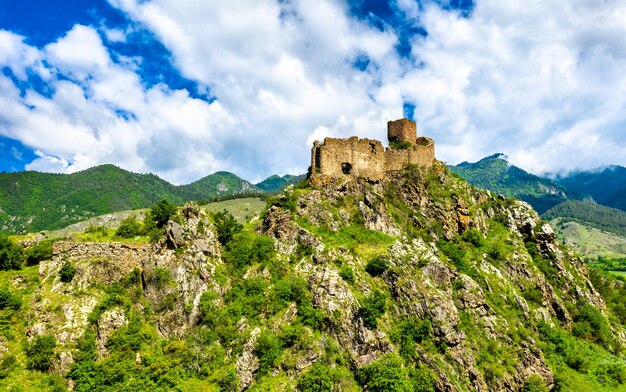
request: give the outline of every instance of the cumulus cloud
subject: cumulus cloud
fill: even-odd
[[[52,75],[49,85],[53,91],[52,96],[44,96],[31,89],[24,94],[5,76],[0,76],[0,134],[19,140],[37,150],[38,157],[25,167],[29,170],[72,172],[85,169],[94,165],[111,162],[130,170],[155,172],[172,182],[181,183],[196,179],[228,165],[217,158],[221,145],[217,141],[218,125],[227,125],[232,121],[219,102],[210,103],[190,97],[186,90],[172,90],[163,84],[147,89],[141,83],[140,76],[131,69],[112,61],[97,32],[91,27],[75,26],[66,36],[40,50],[25,46],[22,39],[13,39],[14,44],[22,46],[8,53],[33,52],[33,58],[44,59],[48,65],[47,71]]]
[[[401,117],[404,102],[413,103],[419,131],[437,141],[437,157],[451,163],[478,159],[496,152],[505,152],[512,162],[537,173],[586,168],[613,163],[626,165],[625,133],[626,77],[625,5],[615,0],[600,1],[540,2],[481,0],[468,15],[450,9],[445,1],[392,0],[399,27],[378,23],[377,27],[351,15],[346,3],[339,0],[243,1],[108,0],[131,20],[131,26],[111,28],[78,25],[42,49],[27,45],[23,37],[0,29],[0,67],[8,67],[16,78],[26,81],[33,72],[48,84],[47,94],[18,86],[11,77],[0,73],[0,134],[19,140],[42,153],[28,168],[69,172],[108,162],[136,171],[152,171],[175,183],[189,182],[217,170],[229,170],[254,181],[274,173],[305,172],[311,143],[326,136],[344,137],[354,135],[384,139],[387,120]],[[122,44],[140,28],[148,29],[171,53],[173,66],[211,99],[197,99],[191,91],[173,89],[166,84],[148,85],[138,67],[141,57],[113,56],[106,44]],[[397,46],[406,43],[406,26],[418,26],[428,33],[411,37],[410,56],[399,56]]]
[[[626,104],[623,94],[626,76],[622,71],[626,63],[626,44],[622,38],[626,33],[621,17],[626,13],[626,4],[618,1],[535,2],[486,0],[478,2],[469,19],[431,5],[418,17],[428,32],[428,37],[415,39],[412,46],[413,56],[424,65],[411,71],[404,77],[405,95],[415,102],[418,124],[425,129],[431,129],[440,146],[441,156],[449,161],[476,160],[492,152],[505,151],[514,163],[538,173],[573,170],[615,163],[626,164],[625,136],[623,132],[626,116],[621,108]]]

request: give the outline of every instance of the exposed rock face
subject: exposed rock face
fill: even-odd
[[[105,311],[99,318],[97,324],[97,349],[99,358],[101,358],[108,354],[106,347],[106,344],[114,332],[119,328],[127,324],[128,320],[126,319],[124,310],[120,308],[116,308]]]
[[[159,333],[164,337],[184,336],[197,320],[200,297],[206,291],[220,292],[221,288],[214,278],[216,268],[222,264],[219,245],[215,229],[204,211],[199,209],[197,205],[191,203],[184,206],[181,211],[185,219],[182,225],[169,221],[166,230],[166,237],[156,244],[151,255],[143,260],[143,277],[145,284],[145,295],[159,313],[157,324]]]

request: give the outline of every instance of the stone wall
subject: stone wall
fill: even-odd
[[[151,254],[152,245],[148,243],[128,242],[101,242],[103,243],[92,242],[58,241],[53,244],[53,260],[70,260],[74,262],[79,262],[93,260],[97,260],[113,262],[118,266],[125,270],[132,271],[133,268],[141,266],[141,261]]]
[[[323,145],[316,141],[312,150],[312,166],[313,173],[320,173],[335,178],[341,177],[347,175],[369,178],[373,180],[380,180],[384,177],[386,161],[385,149],[380,141],[367,139],[358,139],[356,136],[346,139],[325,138]]]
[[[405,118],[400,120],[388,122],[388,135],[390,140],[410,142],[410,146],[403,149],[398,149],[391,147],[385,149],[380,141],[368,139],[360,139],[354,136],[346,139],[325,138],[323,143],[315,141],[311,153],[311,171],[310,176],[318,180],[325,178],[340,178],[346,175],[365,178],[374,181],[379,181],[385,178],[386,172],[398,171],[411,164],[423,167],[430,167],[434,162],[434,141],[426,137],[416,137],[416,128],[415,123]]]

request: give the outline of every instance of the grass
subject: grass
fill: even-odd
[[[583,257],[595,259],[599,256],[603,256],[613,258],[622,258],[626,257],[626,238],[619,236],[616,234],[590,227],[577,222],[567,221],[560,217],[549,222],[554,229],[560,241],[564,241],[567,237],[575,242],[568,241],[568,245]]]
[[[239,223],[244,223],[250,220],[254,217],[260,215],[266,206],[266,202],[258,198],[243,198],[241,199],[234,199],[223,201],[210,203],[202,206],[207,212],[220,212],[225,210],[235,217]]]

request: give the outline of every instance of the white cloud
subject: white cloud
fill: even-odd
[[[47,155],[41,151],[38,150],[34,152],[38,157],[30,163],[26,165],[25,170],[45,172],[56,172],[54,173],[65,172],[68,168],[70,164],[66,161],[57,157]]]
[[[626,4],[618,1],[537,2],[484,0],[478,2],[470,18],[466,19],[432,5],[419,17],[429,35],[413,43],[413,55],[426,64],[423,68],[413,70],[404,78],[405,94],[415,102],[419,128],[428,129],[439,144],[439,157],[452,162],[479,159],[488,154],[500,151],[507,152],[514,163],[538,173],[542,172],[594,167],[610,163],[626,164],[624,124],[626,116],[621,108],[626,104],[623,94],[626,78],[623,70],[626,65],[626,26],[621,18],[626,12]]]
[[[610,163],[626,164],[625,132],[626,42],[626,6],[617,0],[600,1],[542,2],[479,0],[468,19],[427,2],[421,9],[415,0],[393,0],[410,20],[404,22],[423,25],[429,35],[412,39],[412,59],[401,59],[394,49],[400,39],[391,25],[382,31],[350,16],[345,2],[339,0],[243,1],[108,0],[134,20],[130,27],[112,29],[76,25],[64,36],[40,50],[24,43],[24,37],[0,30],[0,66],[8,66],[23,80],[30,68],[47,81],[54,94],[45,97],[32,90],[21,92],[11,80],[0,74],[0,134],[18,139],[43,153],[32,165],[70,172],[108,161],[135,171],[151,171],[177,183],[191,181],[217,170],[228,170],[253,180],[288,170],[303,172],[309,164],[310,142],[328,135],[385,138],[386,121],[401,117],[404,99],[416,104],[415,116],[421,132],[436,139],[438,157],[451,163],[478,159],[496,152],[506,152],[512,162],[536,172],[592,167]],[[182,75],[198,83],[200,91],[208,91],[217,99],[211,103],[190,97],[189,92],[160,85],[146,88],[138,71],[141,57],[112,57],[103,42],[122,42],[141,26],[148,29],[171,51],[173,62]],[[364,73],[352,66],[357,58],[366,57],[370,62]]]

